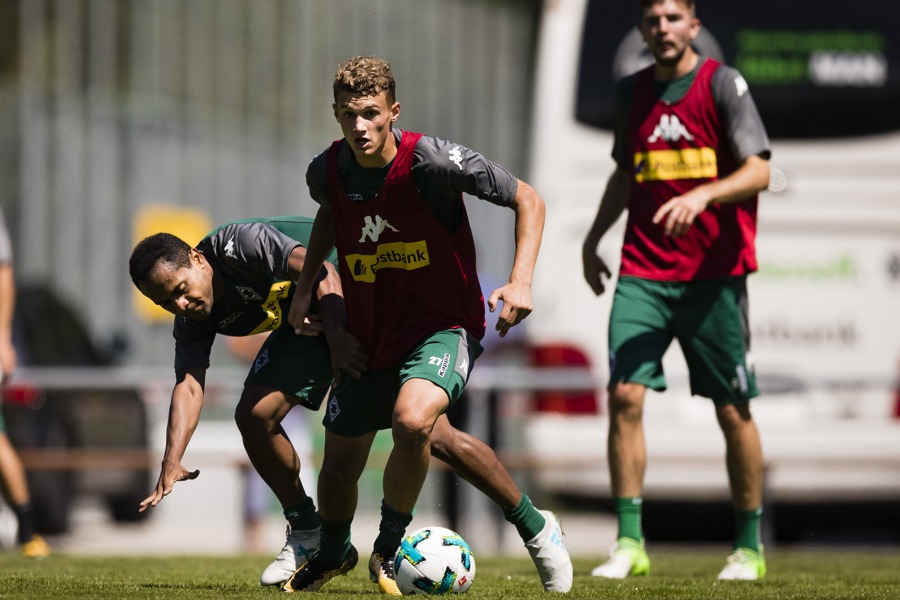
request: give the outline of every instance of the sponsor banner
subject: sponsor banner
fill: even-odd
[[[362,254],[350,254],[345,257],[354,280],[369,283],[375,282],[378,270],[388,268],[410,270],[418,269],[430,265],[426,240],[421,240],[414,242],[395,242],[378,245],[375,253],[370,255]]]
[[[635,153],[635,182],[679,180],[709,178],[717,177],[717,163],[715,151],[710,148],[690,148],[675,150],[660,150]]]

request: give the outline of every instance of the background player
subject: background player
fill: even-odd
[[[6,432],[2,412],[0,412],[0,485],[0,489],[16,515],[18,523],[18,540],[22,554],[27,557],[42,558],[51,554],[50,547],[42,537],[36,533],[33,511],[26,473],[20,458],[13,447]],[[2,212],[0,212],[0,385],[5,385],[15,371],[17,364],[17,355],[12,340],[12,328],[15,300],[15,283],[12,259],[12,245]]]
[[[610,373],[608,460],[619,525],[618,539],[607,561],[591,574],[611,578],[645,574],[650,570],[641,527],[642,489],[646,460],[642,416],[646,388],[665,390],[662,357],[673,338],[677,338],[688,363],[691,393],[711,398],[726,442],[726,462],[736,519],[735,547],[719,579],[758,579],[766,572],[760,539],[763,464],[760,438],[747,401],[758,394],[749,349],[745,276],[756,269],[755,243],[757,195],[769,182],[769,141],[744,79],[734,70],[697,54],[691,44],[700,30],[693,0],[641,0],[639,29],[656,63],[622,81],[618,87],[613,157],[618,165],[608,182],[595,219],[583,245],[584,276],[596,294],[603,293],[610,270],[597,253],[598,242],[627,207],[628,213],[620,272],[612,306],[609,329]]]

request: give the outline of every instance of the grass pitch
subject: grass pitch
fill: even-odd
[[[715,576],[724,564],[724,550],[671,549],[651,552],[651,576],[617,581],[598,580],[587,575],[602,557],[576,558],[574,586],[569,598],[665,599],[847,599],[892,600],[900,597],[900,548],[868,550],[781,550],[767,552],[769,574],[763,582],[716,582]],[[13,553],[0,554],[0,599],[36,599],[40,598],[97,599],[115,598],[180,600],[209,598],[250,599],[283,597],[279,591],[258,587],[258,575],[272,558],[257,555],[237,557],[180,556],[158,557],[93,557],[56,555],[41,561],[28,560]],[[466,599],[546,599],[529,559],[477,557],[476,580]],[[368,581],[363,560],[350,575],[333,580],[319,593],[320,597],[339,600],[378,596],[375,586]]]

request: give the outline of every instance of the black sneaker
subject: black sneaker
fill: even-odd
[[[316,592],[326,583],[335,577],[346,574],[356,566],[359,557],[356,549],[351,545],[350,549],[343,561],[338,567],[331,569],[326,569],[320,566],[317,559],[311,560],[297,570],[293,574],[284,584],[282,590],[286,592]]]
[[[377,583],[382,594],[400,596],[402,594],[397,585],[394,576],[393,553],[387,559],[380,551],[373,551],[368,564],[370,578],[372,582]]]

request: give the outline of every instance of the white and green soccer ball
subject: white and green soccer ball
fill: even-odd
[[[476,568],[474,556],[467,542],[457,533],[444,527],[430,526],[413,532],[404,538],[394,557],[394,570],[395,580],[402,594],[440,595],[466,592],[473,582]]]

